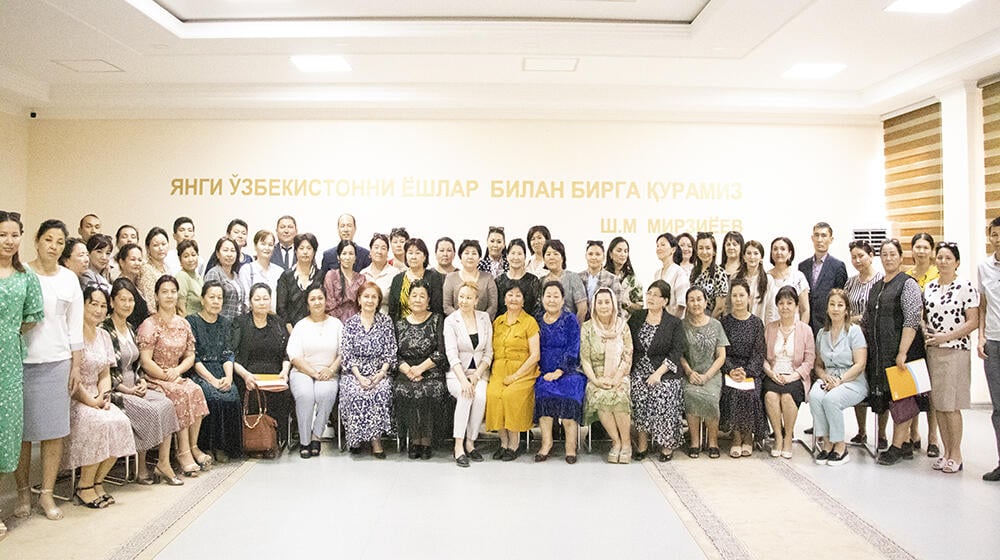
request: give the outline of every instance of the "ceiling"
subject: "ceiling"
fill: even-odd
[[[766,120],[874,122],[880,115],[933,96],[938,92],[1000,71],[1000,1],[974,0],[947,16],[884,12],[889,0],[450,0],[337,2],[306,0],[5,0],[0,3],[0,110],[17,113],[35,110],[41,118],[433,118],[672,120]],[[329,74],[302,74],[288,58],[300,54],[341,54],[354,70]],[[781,76],[795,63],[839,63],[846,67],[828,80],[797,80]],[[536,64],[565,71],[529,70]]]

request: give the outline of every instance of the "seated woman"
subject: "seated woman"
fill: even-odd
[[[170,463],[170,448],[173,434],[180,429],[173,403],[161,392],[150,389],[145,379],[145,374],[139,366],[140,355],[135,333],[127,321],[133,310],[135,302],[135,288],[127,278],[119,278],[113,283],[110,300],[112,314],[101,326],[109,333],[117,364],[111,366],[112,391],[111,400],[122,409],[130,421],[138,456],[137,481],[141,484],[153,484],[162,476],[170,485],[182,485],[183,481],[178,478]],[[147,450],[158,448],[157,464],[151,477],[146,462]]]
[[[270,287],[263,282],[250,287],[250,313],[237,317],[232,326],[232,348],[235,353],[234,371],[239,375],[238,387],[241,393],[258,388],[257,375],[276,375],[286,385],[276,388],[262,389],[265,406],[269,415],[277,421],[277,436],[279,449],[283,449],[287,442],[292,397],[287,385],[290,365],[286,355],[288,336],[283,320],[271,312],[271,298]],[[249,407],[256,413],[256,398]]]
[[[407,433],[409,437],[408,454],[410,459],[430,459],[432,455],[432,432],[436,417],[441,413],[446,389],[444,380],[447,363],[444,340],[444,319],[440,314],[429,312],[429,291],[423,281],[416,281],[410,288],[410,315],[396,322],[395,328],[398,362],[393,387],[393,403],[400,434]]]
[[[173,402],[180,429],[177,433],[177,459],[185,476],[196,476],[203,467],[211,466],[212,458],[205,454],[193,455],[193,450],[197,445],[202,420],[208,413],[208,407],[201,387],[183,375],[193,366],[195,358],[195,342],[189,323],[175,313],[178,291],[177,281],[172,276],[164,275],[157,280],[154,287],[158,311],[144,321],[137,332],[141,363],[151,385],[162,392]]]
[[[426,246],[422,240],[418,238],[405,240],[405,250],[406,268],[395,276],[392,280],[388,295],[388,312],[391,319],[396,321],[407,316],[410,312],[408,301],[410,285],[417,280],[423,280],[427,286],[430,296],[430,303],[432,312],[443,313],[443,279],[435,270],[427,268],[429,261],[429,254]]]
[[[231,345],[231,321],[221,315],[224,298],[223,286],[218,282],[210,279],[202,286],[200,311],[186,317],[195,338],[195,362],[192,370],[187,373],[203,390],[209,409],[209,415],[203,423],[194,452],[199,456],[201,449],[214,454],[215,459],[222,463],[228,462],[229,458],[242,456],[242,412],[239,392],[233,384],[233,368],[234,354]]]
[[[306,294],[313,287],[321,287],[324,279],[320,275],[319,270],[315,262],[315,256],[318,246],[318,241],[312,233],[303,233],[295,236],[293,242],[296,260],[294,266],[283,272],[279,278],[275,295],[277,302],[275,308],[277,314],[285,324],[288,333],[290,333],[294,325],[303,318],[309,315]]]
[[[358,297],[360,313],[350,318],[345,325],[341,344],[342,354],[342,368],[345,373],[341,379],[340,414],[345,427],[345,438],[349,449],[356,450],[365,442],[371,442],[373,456],[377,459],[386,459],[380,438],[392,430],[392,386],[388,376],[391,369],[396,366],[397,347],[391,320],[384,314],[378,312],[382,298],[381,290],[374,283],[368,282],[362,288]]]
[[[706,425],[707,443],[709,458],[719,458],[718,437],[722,380],[721,369],[726,359],[726,348],[730,343],[720,322],[709,315],[709,295],[705,288],[692,284],[686,295],[686,315],[684,321],[684,328],[688,346],[680,362],[686,375],[683,385],[685,414],[687,418],[691,444],[687,455],[692,458],[698,458],[701,448],[701,423]]]
[[[493,341],[494,355],[490,379],[488,384],[485,422],[487,431],[497,431],[502,444],[492,458],[504,461],[511,461],[517,458],[520,432],[530,430],[533,424],[534,392],[535,381],[539,374],[538,363],[540,356],[539,330],[537,322],[523,307],[525,299],[521,286],[514,282],[505,291],[503,297],[506,311],[493,322]],[[523,243],[520,248],[523,261]],[[534,275],[526,274],[537,280]]]
[[[801,320],[798,306],[801,298],[793,286],[783,286],[776,292],[775,301],[779,319],[768,324],[765,328],[765,341],[767,356],[764,365],[763,389],[765,396],[765,409],[775,435],[775,441],[771,451],[771,457],[792,458],[794,429],[799,407],[808,393],[815,356],[815,343],[809,324]]]
[[[563,285],[559,281],[551,280],[544,284],[542,295],[543,314],[540,322],[540,365],[541,376],[536,380],[534,418],[538,421],[542,436],[541,447],[534,460],[539,463],[547,460],[554,444],[553,439],[553,420],[561,419],[566,435],[566,463],[576,464],[578,426],[582,419],[582,404],[587,378],[579,371],[580,339],[580,329],[577,315],[565,308]],[[551,248],[545,251],[547,262],[555,264],[550,257]]]
[[[116,362],[110,338],[107,332],[98,328],[107,315],[107,295],[97,287],[88,286],[84,291],[85,308],[83,325],[84,343],[80,373],[80,381],[73,393],[70,411],[70,433],[65,442],[65,452],[62,458],[62,469],[82,468],[74,495],[80,503],[94,509],[99,509],[115,503],[115,499],[104,491],[103,481],[119,457],[135,454],[136,450],[129,419],[120,409],[112,405],[110,397],[111,391],[110,367]]]
[[[466,283],[472,283],[477,285],[479,297],[475,304],[475,310],[487,312],[491,321],[496,317],[498,306],[497,286],[490,271],[477,268],[480,263],[481,251],[478,240],[464,240],[459,247],[459,253],[461,268],[447,275],[443,283],[443,307],[445,316],[451,315],[458,307],[458,296],[459,288]]]
[[[295,325],[288,340],[287,351],[291,366],[289,382],[294,401],[300,440],[300,458],[318,456],[322,450],[320,440],[336,400],[341,362],[340,348],[343,325],[340,320],[326,314],[327,305],[323,290],[314,286],[306,296],[310,314]],[[345,263],[341,256],[340,264]]]
[[[734,432],[729,456],[735,458],[752,456],[754,439],[762,439],[767,433],[767,425],[762,404],[763,363],[766,355],[763,321],[752,313],[752,290],[744,278],[738,277],[731,282],[729,300],[732,311],[720,320],[730,345],[726,352],[726,360],[722,367],[724,378],[720,406],[722,430]],[[749,243],[746,248],[753,248]]]
[[[356,245],[350,240],[341,240],[337,246],[336,251],[339,262],[339,267],[328,271],[324,280],[324,288],[326,300],[326,313],[331,317],[337,318],[342,323],[358,312],[357,295],[361,287],[366,281],[365,275],[359,272],[355,272],[353,267],[356,261]]]
[[[239,278],[239,272],[241,259],[239,247],[236,241],[228,237],[222,237],[217,240],[213,254],[217,264],[205,273],[204,282],[213,281],[219,283],[224,293],[223,307],[219,314],[230,321],[247,312],[246,295],[244,291],[244,287]]]
[[[638,461],[644,459],[648,451],[649,439],[661,447],[659,461],[664,462],[672,460],[674,449],[681,447],[683,439],[682,427],[683,399],[681,358],[688,344],[681,321],[669,311],[672,296],[671,287],[665,280],[658,279],[651,283],[646,293],[646,309],[635,312],[629,320],[633,352],[630,380],[633,415],[633,424],[638,433],[637,450],[634,456]]]
[[[448,391],[457,401],[454,416],[453,432],[454,442],[454,457],[458,467],[468,467],[471,461],[481,462],[484,456],[474,447],[485,415],[486,399],[486,390],[493,353],[492,340],[493,336],[491,320],[488,314],[475,308],[478,297],[478,287],[475,283],[467,282],[458,289],[458,309],[445,318],[444,325],[446,354],[450,367],[446,379]]]
[[[179,314],[185,316],[199,313],[202,309],[202,291],[205,280],[198,272],[199,260],[199,250],[197,242],[192,239],[185,239],[178,244],[177,250],[180,268],[175,277],[179,284],[178,307]]]
[[[832,289],[828,300],[826,325],[816,336],[816,349],[815,372],[818,382],[813,385],[809,395],[815,436],[823,439],[823,446],[814,459],[817,464],[833,466],[844,464],[850,460],[845,439],[843,411],[858,404],[867,396],[868,390],[865,369],[867,354],[867,345],[861,328],[851,322],[849,296],[844,289]]]
[[[581,331],[580,352],[581,369],[588,379],[583,422],[588,425],[599,419],[612,441],[612,446],[607,457],[609,463],[630,463],[632,454],[631,447],[631,425],[630,380],[629,373],[632,361],[632,338],[625,317],[618,314],[619,308],[615,292],[610,287],[597,288],[590,306],[592,318],[583,324]]]

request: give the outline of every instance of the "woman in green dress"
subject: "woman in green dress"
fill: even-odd
[[[691,286],[686,295],[686,311],[684,325],[687,341],[687,348],[681,360],[686,377],[683,387],[685,412],[688,420],[690,439],[689,457],[697,459],[701,448],[701,422],[706,424],[708,452],[710,458],[719,458],[718,438],[722,381],[721,369],[725,362],[728,339],[720,322],[709,315],[707,311],[709,300],[706,290],[700,286]]]
[[[23,414],[22,410],[23,402],[22,390],[23,380],[22,360],[25,347],[20,336],[43,317],[43,304],[40,284],[36,276],[24,268],[19,259],[18,252],[23,229],[19,213],[0,211],[0,474],[13,472],[18,464],[21,446]],[[0,520],[0,541],[6,536],[6,527]]]

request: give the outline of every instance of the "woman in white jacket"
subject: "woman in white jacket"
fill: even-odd
[[[478,286],[474,283],[464,283],[458,290],[458,308],[445,319],[444,338],[449,367],[446,380],[449,393],[456,398],[453,434],[455,441],[454,454],[457,466],[468,467],[471,461],[481,462],[483,455],[474,447],[485,415],[487,381],[493,356],[492,339],[492,324],[488,313],[474,309],[478,298]]]

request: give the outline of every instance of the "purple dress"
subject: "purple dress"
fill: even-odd
[[[583,401],[587,380],[579,368],[580,338],[580,328],[575,315],[564,310],[556,321],[548,325],[541,316],[537,319],[540,330],[540,347],[541,353],[539,367],[541,374],[537,379],[535,385],[535,395],[534,420],[543,417],[551,417],[555,419],[570,419],[582,423]],[[545,381],[544,375],[557,369],[563,370],[563,375],[553,381]]]

